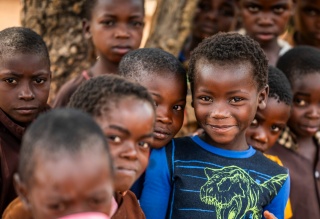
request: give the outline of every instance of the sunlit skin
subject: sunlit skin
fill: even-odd
[[[13,54],[15,55],[3,56],[0,62],[0,108],[13,120],[20,125],[25,126],[34,120],[37,116],[46,106],[48,98],[50,86],[51,76],[50,67],[48,61],[39,54]]]
[[[67,215],[82,212],[86,212],[90,211],[99,212],[109,215],[111,207],[113,192],[113,176],[111,171],[110,162],[107,158],[107,152],[99,145],[71,154],[64,152],[47,155],[45,152],[39,150],[35,152],[35,163],[33,171],[33,175],[28,182],[24,183],[17,181],[19,185],[19,190],[22,196],[20,196],[27,207],[31,212],[34,219],[55,219]]]
[[[95,75],[100,75],[106,73],[117,73],[118,69],[118,64],[123,56],[130,51],[139,48],[142,38],[144,23],[144,8],[142,0],[98,0],[92,10],[91,20],[89,21],[85,19],[83,22],[83,27],[86,38],[91,40],[95,48],[96,54],[99,58],[99,59],[91,69],[91,72]]]
[[[218,62],[212,63],[205,60],[199,60],[196,66],[196,78],[194,82],[193,100],[193,104],[197,120],[204,132],[201,137],[204,141],[214,146],[229,150],[239,151],[249,149],[245,137],[245,132],[254,118],[257,108],[264,109],[266,103],[268,90],[267,87],[258,91],[257,83],[253,78],[253,74],[252,65],[248,62],[243,62],[223,64]]]
[[[115,191],[124,192],[130,189],[133,184],[145,170],[147,166],[149,157],[150,147],[152,145],[154,137],[153,136],[155,116],[154,110],[149,102],[139,100],[134,97],[126,97],[114,104],[109,105],[107,111],[100,117],[95,118],[95,119],[102,129],[108,141],[115,168]]]
[[[319,129],[320,125],[320,72],[318,73],[312,73],[305,75],[294,81],[292,88],[294,96],[292,113],[288,122],[290,129],[300,138],[309,138],[313,136]]]
[[[298,31],[297,36],[297,44],[308,45],[320,48],[320,0],[297,0],[296,2],[295,25],[295,29]]]
[[[248,35],[257,41],[265,51],[268,58],[270,64],[275,65],[279,55],[279,52],[281,48],[277,41],[279,36],[285,31],[290,17],[293,13],[293,5],[292,0],[239,0],[239,9],[242,19],[242,23],[247,35]]]
[[[266,108],[262,110],[258,109],[255,117],[253,121],[249,127],[246,132],[246,136],[248,144],[252,146],[256,149],[262,152],[266,151],[274,145],[285,127],[290,115],[291,107],[285,103],[278,100],[278,98],[270,97],[269,96]]]
[[[148,89],[153,98],[155,102],[156,108],[156,121],[154,135],[154,141],[151,148],[160,148],[166,145],[177,133],[180,129],[183,123],[184,115],[184,110],[186,103],[186,93],[187,87],[183,77],[174,75],[170,76],[169,72],[165,78],[161,73],[159,76],[155,76],[147,78],[139,83]]]
[[[236,23],[235,14],[236,16],[236,10],[235,1],[231,0],[200,0],[197,7],[193,21],[192,27],[192,31],[191,36],[184,46],[184,53],[187,59],[189,59],[190,52],[205,38],[215,34],[219,32],[227,32],[235,29]]]

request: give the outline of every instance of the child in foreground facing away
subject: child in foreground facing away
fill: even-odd
[[[27,130],[23,138],[18,172],[15,176],[16,188],[20,198],[11,203],[3,215],[3,219],[55,219],[67,215],[82,212],[99,212],[109,215],[112,207],[113,183],[114,173],[109,150],[104,134],[100,128],[90,116],[78,110],[64,109],[54,110],[39,117]]]
[[[74,94],[70,100],[69,106],[80,109],[92,115],[103,131],[108,140],[113,161],[115,168],[115,191],[114,196],[117,204],[118,204],[116,212],[112,215],[112,219],[141,219],[145,217],[134,194],[129,190],[133,184],[141,175],[145,170],[148,164],[149,158],[150,147],[153,143],[154,134],[155,114],[154,103],[150,95],[145,88],[138,84],[134,83],[115,75],[106,75],[93,78],[82,85]]]
[[[279,56],[283,55],[291,46],[285,41],[281,40],[278,38],[286,29],[288,22],[290,18],[293,13],[293,0],[238,0],[239,11],[241,15],[242,21],[243,26],[247,35],[248,35],[258,42],[266,54],[269,61],[269,64],[275,66]]]
[[[28,28],[16,27],[12,27],[0,31],[0,168],[0,216],[8,204],[17,196],[13,184],[13,174],[17,171],[21,140],[26,127],[42,112],[48,109],[47,101],[49,93],[51,76],[49,55],[45,44],[41,37],[36,33]]]
[[[268,97],[268,101],[265,109],[262,110],[258,109],[254,119],[249,127],[246,132],[246,137],[248,144],[252,146],[253,148],[262,152],[263,153],[273,146],[275,144],[281,133],[285,128],[290,115],[292,100],[292,93],[289,81],[288,80],[284,73],[275,67],[269,65],[268,78],[269,92]],[[285,218],[292,218],[292,211],[291,206],[289,200],[285,210]],[[283,166],[279,158],[276,156],[265,154],[263,154],[280,165]]]
[[[320,50],[309,46],[297,46],[289,51],[282,57],[278,61],[277,65],[287,76],[291,85],[293,94],[293,102],[291,115],[288,122],[288,126],[281,135],[276,145],[266,152],[271,154],[279,156],[284,166],[288,167],[290,171],[291,185],[290,198],[293,214],[293,218],[320,218],[320,148],[320,137],[319,133],[320,121]]]
[[[192,53],[188,72],[193,96],[193,105],[198,123],[205,132],[198,136],[174,139],[165,147],[152,151],[140,202],[147,218],[153,219],[164,218],[261,218],[264,210],[270,210],[277,218],[282,218],[289,194],[289,175],[287,170],[267,158],[246,143],[245,132],[254,118],[257,109],[265,109],[268,96],[267,75],[267,59],[259,45],[249,37],[233,33],[220,33],[204,40]]]
[[[169,53],[157,48],[143,48],[129,52],[129,53],[124,56],[119,65],[119,74],[124,77],[133,81],[138,82],[143,86],[147,88],[155,103],[156,107],[156,120],[154,134],[154,141],[151,147],[154,148],[161,148],[171,141],[171,140],[179,131],[183,123],[184,115],[184,111],[186,103],[186,98],[187,86],[186,73],[182,65],[176,57]],[[144,173],[131,189],[136,195],[139,200],[142,188],[144,180]]]
[[[71,80],[61,87],[57,95],[53,104],[53,108],[66,106],[71,96],[79,86],[82,83],[92,77],[104,74],[114,74],[118,73],[118,65],[122,57],[129,51],[139,48],[142,38],[144,23],[144,0],[86,0],[83,7],[83,30],[85,38],[92,43],[97,60],[91,68],[86,71],[84,71],[77,77]]]
[[[320,15],[320,0],[296,0],[294,22],[294,26],[295,32],[293,38],[293,44],[298,45],[306,45],[313,46],[320,49],[320,23],[319,19]]]

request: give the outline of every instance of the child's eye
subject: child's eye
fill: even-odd
[[[308,103],[306,101],[298,98],[296,98],[295,97],[294,102],[297,106],[304,106]]]
[[[107,136],[108,141],[110,141],[116,143],[121,143],[121,141],[122,141],[120,137],[115,135],[111,135]]]
[[[144,26],[144,22],[136,21],[132,21],[131,24],[132,26],[137,27],[143,27]]]
[[[251,122],[251,126],[256,127],[258,126],[258,122],[256,118]]]
[[[236,103],[243,100],[243,98],[239,97],[233,97],[232,99],[231,97],[230,103]]]
[[[258,6],[254,5],[250,5],[247,7],[250,12],[252,13],[256,13],[260,10]]]
[[[47,80],[40,78],[36,78],[34,81],[38,84],[42,84]]]
[[[276,7],[272,10],[277,14],[282,14],[285,10],[285,8],[283,7]]]
[[[93,205],[91,206],[96,206],[102,204],[106,202],[106,198],[102,197],[104,198],[92,198],[89,200],[89,204]]]
[[[49,204],[48,207],[50,210],[58,212],[64,211],[66,209],[66,205],[62,203],[56,203],[54,204]]]
[[[272,125],[271,128],[272,133],[273,132],[277,132],[281,131],[281,128],[280,127],[276,125]]]
[[[230,8],[223,8],[225,9],[220,9],[222,10],[218,13],[221,14],[222,16],[233,17],[234,15],[234,11]]]
[[[201,2],[198,4],[198,8],[203,11],[206,12],[206,11],[210,11],[211,7],[210,4],[205,3]]]
[[[315,15],[320,14],[320,11],[315,10],[317,9],[311,8],[306,8],[302,10],[309,16],[317,16]]]
[[[115,21],[111,20],[105,20],[107,21],[102,21],[103,24],[107,26],[113,26],[115,23]]]
[[[182,105],[176,105],[172,108],[177,111],[181,111],[185,109],[184,108]]]
[[[145,149],[150,148],[150,144],[146,142],[142,141],[141,141],[139,142],[138,143],[139,147],[144,148]]]
[[[5,79],[5,81],[6,82],[10,84],[17,84],[17,80],[13,78],[9,78]]]
[[[204,97],[200,97],[200,100],[207,102],[213,102],[212,98],[211,98],[207,96],[202,96]]]

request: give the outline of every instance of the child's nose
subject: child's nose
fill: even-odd
[[[118,38],[126,38],[130,37],[130,34],[126,24],[119,24],[115,31],[115,37]]]
[[[172,117],[172,113],[170,109],[166,109],[165,107],[159,107],[158,105],[156,113],[157,115],[157,121],[160,122],[167,124],[171,124],[173,122]]]
[[[272,16],[268,13],[262,13],[260,19],[258,20],[258,24],[261,25],[263,25],[264,26],[273,24]]]
[[[26,84],[22,84],[20,88],[19,95],[19,99],[28,100],[33,100],[35,97],[35,95],[31,86],[29,83],[24,83]]]
[[[317,104],[313,104],[312,106],[311,104],[307,114],[307,117],[311,119],[319,119],[320,117],[320,108]]]
[[[258,141],[258,142],[263,144],[267,144],[268,142],[267,134],[263,131],[260,129],[258,129],[254,136],[253,135],[254,140]]]
[[[130,141],[131,142],[126,142],[125,145],[123,145],[124,150],[123,151],[121,155],[121,157],[122,157],[133,160],[137,159],[137,149],[135,143]]]
[[[211,111],[209,116],[212,118],[217,119],[223,119],[227,118],[231,116],[229,111],[227,111],[225,106],[223,105],[225,104],[222,104],[216,103],[214,107]]]

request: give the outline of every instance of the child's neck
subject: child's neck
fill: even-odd
[[[269,65],[271,65],[275,66],[277,61],[279,57],[279,53],[281,49],[280,45],[278,43],[277,39],[275,39],[269,43],[263,44],[261,44],[261,47],[264,51],[268,59],[269,63]]]
[[[97,60],[94,65],[90,68],[90,72],[92,73],[92,76],[97,76],[105,74],[118,74],[118,63],[110,62],[111,61],[104,59],[103,61],[101,58]]]
[[[315,162],[316,152],[317,149],[313,138],[311,137],[300,137],[296,139],[299,146],[298,148],[299,154],[300,154],[308,160],[312,162],[313,163]]]
[[[214,141],[204,132],[203,134],[199,135],[200,138],[207,143],[211,145],[222,149],[236,151],[244,151],[249,149],[246,139],[244,134],[243,137],[239,138],[238,137],[236,142],[235,140],[227,144],[224,144],[218,143]]]

